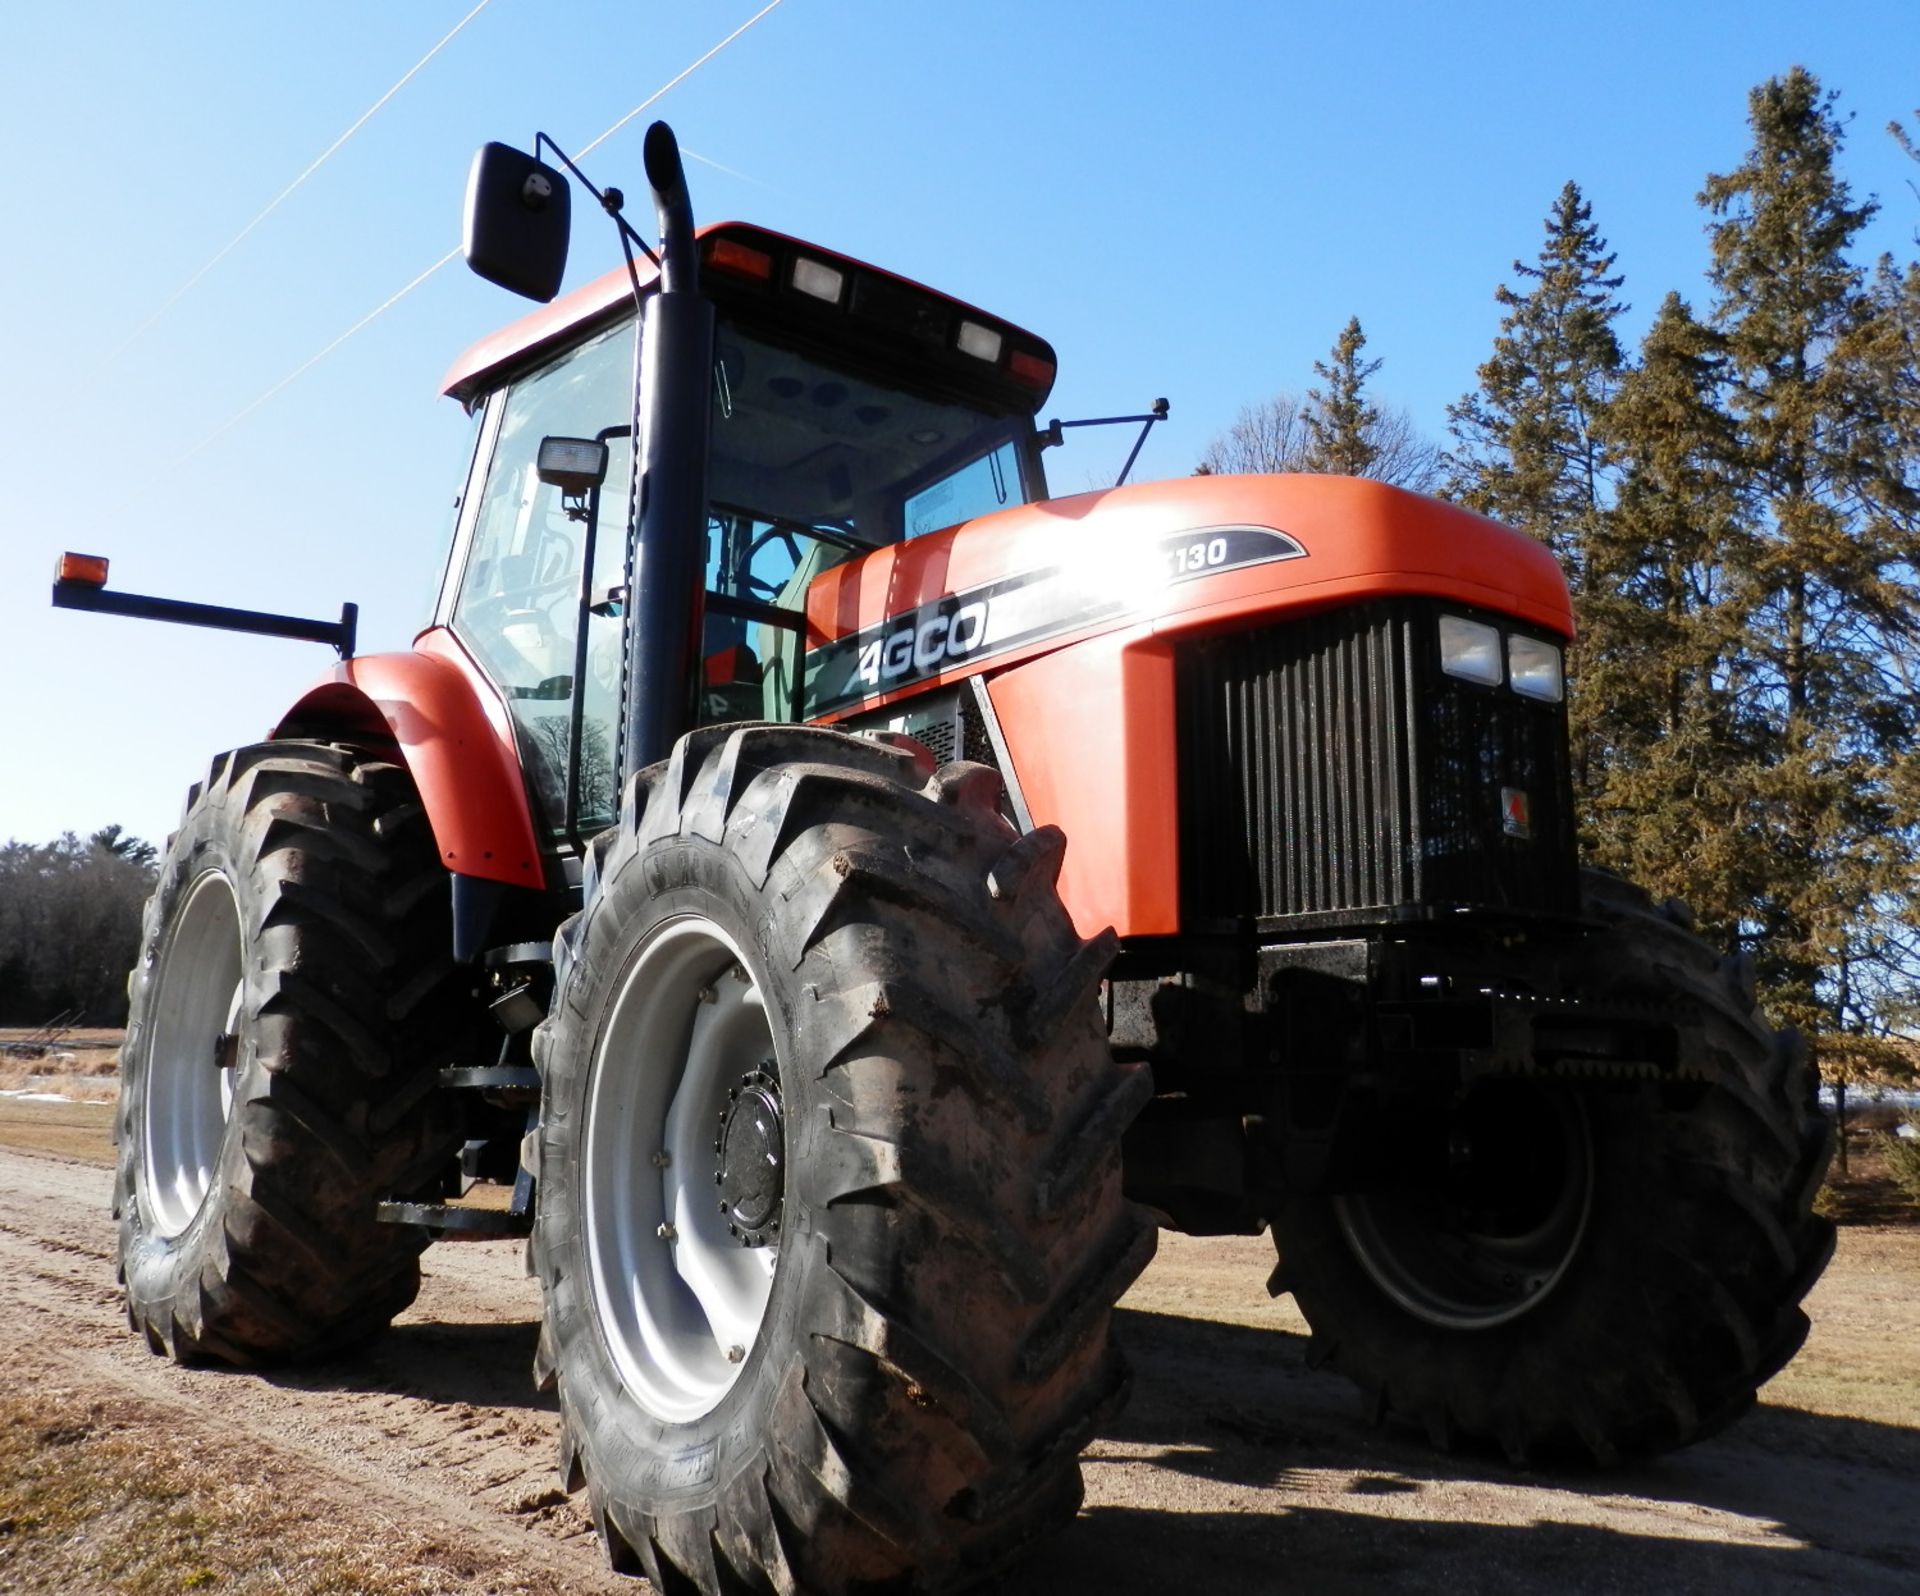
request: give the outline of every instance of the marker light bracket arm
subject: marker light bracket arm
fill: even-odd
[[[355,654],[358,608],[353,602],[343,604],[339,621],[334,622],[107,590],[103,585],[79,580],[55,580],[52,589],[52,603],[56,607],[97,612],[261,635],[324,643],[333,647],[345,661]]]
[[[1142,429],[1115,483],[1115,487],[1124,485],[1154,423],[1166,420],[1170,410],[1169,401],[1163,397],[1155,400],[1149,413],[1065,421],[1053,419],[1037,432],[1038,446],[1042,450],[1064,444],[1064,429],[1139,423]]]

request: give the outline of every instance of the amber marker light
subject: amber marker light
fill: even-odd
[[[770,255],[734,240],[722,237],[708,241],[706,254],[707,264],[711,267],[739,277],[766,282],[772,281],[773,261]]]
[[[61,555],[56,567],[56,580],[98,587],[106,586],[108,578],[109,560],[105,557],[68,552]]]
[[[1017,348],[1012,351],[1008,361],[1008,369],[1014,377],[1029,386],[1037,389],[1047,387],[1055,376],[1055,367],[1053,363]]]

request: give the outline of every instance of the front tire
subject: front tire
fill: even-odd
[[[147,912],[121,1061],[114,1210],[128,1318],[154,1349],[182,1361],[268,1362],[333,1352],[383,1329],[417,1294],[423,1233],[375,1221],[376,1202],[430,1185],[458,1149],[457,1133],[434,1105],[435,1047],[444,1048],[452,982],[447,879],[406,771],[333,745],[289,742],[251,746],[216,758],[170,841]]]
[[[610,1563],[672,1592],[942,1590],[991,1574],[1079,1504],[1078,1450],[1125,1396],[1127,1371],[1109,1337],[1109,1307],[1151,1256],[1154,1231],[1119,1195],[1119,1134],[1149,1091],[1144,1076],[1110,1061],[1093,999],[1112,945],[1076,936],[1054,892],[1063,841],[1051,828],[1019,839],[995,813],[999,780],[981,766],[934,766],[925,752],[808,728],[735,727],[695,732],[632,786],[620,828],[595,842],[586,910],[560,933],[555,1009],[535,1041],[544,1087],[535,1254],[547,1305],[539,1372],[558,1381],[567,1484],[585,1484]]]
[[[1690,931],[1678,906],[1661,909],[1619,879],[1590,871],[1584,879],[1586,916],[1598,929],[1581,951],[1586,997],[1672,1018],[1681,1049],[1666,1080],[1590,1082],[1525,1078],[1492,1085],[1511,1154],[1480,1190],[1289,1199],[1273,1227],[1279,1258],[1271,1288],[1292,1291],[1312,1330],[1309,1358],[1352,1378],[1376,1421],[1394,1416],[1424,1428],[1436,1444],[1493,1443],[1515,1460],[1574,1457],[1603,1465],[1664,1452],[1710,1435],[1748,1410],[1759,1387],[1796,1353],[1809,1327],[1800,1303],[1832,1255],[1833,1226],[1810,1211],[1831,1150],[1831,1134],[1815,1102],[1816,1079],[1797,1033],[1774,1031],[1759,1013],[1745,961],[1720,959]]]

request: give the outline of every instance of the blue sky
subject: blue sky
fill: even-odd
[[[1919,174],[1880,129],[1920,105],[1920,15],[1912,1],[1663,5],[1054,3],[789,0],[657,105],[691,152],[696,215],[755,220],[929,282],[1041,332],[1062,357],[1051,413],[1069,418],[1174,402],[1139,473],[1182,475],[1242,404],[1306,382],[1348,315],[1359,315],[1384,366],[1374,385],[1436,437],[1495,333],[1494,287],[1539,246],[1541,219],[1565,179],[1580,181],[1621,260],[1636,333],[1670,287],[1704,301],[1701,177],[1740,160],[1747,89],[1798,62],[1815,71],[1855,116],[1844,172],[1886,207],[1863,247],[1914,254]],[[8,501],[0,526],[9,645],[0,656],[0,835],[38,840],[115,821],[158,840],[212,752],[257,738],[330,657],[318,647],[51,611],[46,583],[61,548],[110,554],[116,587],[327,616],[358,600],[365,650],[405,647],[432,598],[465,424],[435,383],[457,352],[521,307],[454,263],[211,444],[207,437],[454,245],[467,160],[485,139],[584,145],[759,9],[760,0],[659,4],[495,0],[289,200],[130,346],[128,336],[475,4],[475,0],[343,0],[301,7],[188,0],[169,5],[11,6],[0,74],[0,133],[16,164],[0,281],[0,422]],[[1109,481],[1129,439],[1088,433],[1049,460],[1057,492]],[[639,194],[640,117],[590,158],[594,177]],[[611,229],[577,222],[571,284],[617,261]]]

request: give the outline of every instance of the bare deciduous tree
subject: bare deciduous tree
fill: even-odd
[[[1374,453],[1364,475],[1388,484],[1421,493],[1436,493],[1443,476],[1443,449],[1420,434],[1409,412],[1399,406],[1378,406],[1375,417],[1366,431],[1366,438]]]
[[[1306,421],[1307,405],[1299,395],[1283,390],[1270,398],[1244,407],[1226,432],[1217,436],[1209,445],[1200,465],[1203,474],[1269,474],[1302,471],[1313,441]]]
[[[1199,468],[1205,474],[1251,473],[1256,474],[1309,471],[1313,440],[1309,424],[1310,408],[1303,396],[1283,390],[1270,398],[1245,407],[1230,427],[1210,443]],[[1418,492],[1432,492],[1440,482],[1442,451],[1419,433],[1409,413],[1402,408],[1382,404],[1366,427],[1366,440],[1375,452],[1364,474],[1370,478]]]

